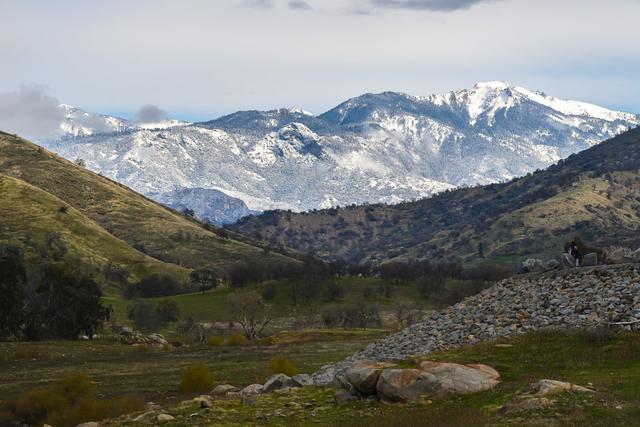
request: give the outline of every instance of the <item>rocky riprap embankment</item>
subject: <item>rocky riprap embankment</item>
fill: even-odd
[[[627,264],[615,266],[603,266],[565,270],[518,276],[504,280],[494,286],[441,311],[432,313],[421,321],[401,331],[371,344],[365,349],[334,365],[324,367],[314,375],[314,383],[319,384],[328,384],[336,379],[343,383],[345,370],[358,360],[395,361],[405,359],[410,356],[426,354],[438,350],[486,341],[543,329],[583,329],[615,323],[625,327],[640,326],[640,264]]]

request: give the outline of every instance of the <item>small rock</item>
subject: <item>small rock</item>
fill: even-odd
[[[350,367],[346,372],[346,379],[356,390],[366,396],[376,394],[376,385],[380,375],[383,370],[394,365],[391,364],[372,361],[361,361]]]
[[[133,422],[140,422],[155,415],[155,411],[149,411],[139,415],[132,419]]]
[[[269,393],[282,388],[286,387],[290,384],[291,378],[285,374],[279,373],[281,374],[276,374],[269,378],[265,383],[262,391],[265,393]]]
[[[99,424],[96,422],[87,422],[79,424],[75,427],[99,427]]]
[[[525,398],[520,398],[505,405],[500,408],[500,411],[506,414],[517,413],[540,409],[548,407],[554,404],[553,401],[544,397],[523,397]]]
[[[240,391],[240,389],[232,385],[228,384],[223,384],[215,387],[210,393],[213,396],[224,396],[228,394],[230,392],[236,392]]]
[[[566,382],[558,381],[557,380],[543,379],[538,382],[534,387],[538,396],[545,396],[559,393],[567,391],[581,392],[594,393],[594,390],[584,387]]]
[[[298,375],[294,375],[291,379],[291,386],[294,387],[303,387],[311,385],[313,385],[313,380],[311,376],[307,374],[296,374]]]
[[[359,397],[350,392],[346,390],[338,390],[335,395],[334,399],[335,403],[339,405],[342,404],[350,402],[359,400]]]
[[[157,417],[157,421],[163,422],[176,420],[174,419],[176,418],[168,414],[159,414]]]
[[[200,395],[202,396],[195,397],[192,401],[198,404],[199,404],[200,408],[210,408],[214,406],[213,400],[210,396],[206,395]]]
[[[597,254],[595,253],[588,253],[583,257],[582,264],[583,267],[591,266],[595,266],[598,265],[598,261]]]

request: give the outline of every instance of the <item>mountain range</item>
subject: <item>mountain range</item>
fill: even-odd
[[[278,209],[301,211],[365,203],[394,203],[423,198],[453,188],[506,181],[547,166],[639,124],[640,116],[610,110],[590,104],[565,100],[502,82],[488,82],[445,94],[417,97],[395,92],[368,94],[353,98],[318,116],[299,109],[281,109],[269,111],[243,111],[203,123],[166,122],[154,124],[133,124],[110,116],[96,116],[71,108],[65,124],[66,135],[39,142],[68,159],[81,159],[88,168],[170,206],[190,207],[199,216],[219,224],[229,223],[251,212]],[[213,199],[209,190],[219,190]],[[188,203],[183,203],[188,188]]]
[[[381,204],[330,209],[301,213],[282,211],[268,211],[259,216],[243,218],[230,229],[263,240],[275,246],[285,246],[329,260],[341,259],[356,263],[370,262],[374,264],[391,260],[408,261],[419,259],[449,261],[499,261],[520,260],[524,257],[556,258],[564,249],[564,245],[576,237],[594,247],[620,246],[634,249],[640,247],[640,126],[562,160],[546,169],[503,183],[452,190],[422,200],[391,205]]]

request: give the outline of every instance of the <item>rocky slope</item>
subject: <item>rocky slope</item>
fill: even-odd
[[[216,189],[246,202],[251,210],[279,208],[297,211],[365,203],[393,203],[425,197],[450,188],[506,180],[547,166],[578,151],[583,150],[638,123],[637,116],[574,101],[566,101],[501,82],[490,82],[447,94],[416,97],[399,93],[368,94],[349,100],[320,116],[294,109],[240,112],[205,123],[156,129],[129,128],[110,134],[78,134],[79,138],[47,142],[47,146],[69,159],[83,158],[89,168],[149,195],[169,192],[181,188],[205,188]]]
[[[617,324],[628,328],[640,326],[640,264],[627,264],[618,266],[603,266],[556,271],[542,274],[515,277],[507,279],[476,295],[443,310],[429,315],[422,321],[374,343],[336,365],[326,368],[315,375],[316,383],[328,383],[337,375],[340,380],[348,367],[358,360],[372,360],[387,361],[402,360],[414,355],[423,355],[437,350],[451,348],[549,328],[565,330],[591,328],[606,325]]]

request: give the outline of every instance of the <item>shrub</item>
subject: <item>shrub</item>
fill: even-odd
[[[212,374],[211,374],[206,366],[199,364],[201,365],[192,365],[187,367],[183,373],[181,380],[179,390],[184,393],[195,392],[204,392],[209,391],[213,387],[214,379]]]
[[[211,336],[207,341],[207,345],[209,346],[216,347],[220,347],[224,345],[225,341],[224,337],[218,336]]]
[[[39,387],[24,392],[14,400],[8,403],[9,416],[20,422],[34,425],[46,423],[52,425],[64,427],[77,425],[88,420],[99,420],[145,409],[146,404],[143,399],[133,396],[128,396],[106,400],[97,400],[96,395],[96,387],[86,374],[73,374],[51,385]]]
[[[226,345],[229,346],[241,346],[246,344],[247,340],[246,336],[241,333],[234,333],[227,338]]]
[[[157,304],[156,309],[156,314],[160,322],[164,324],[178,321],[180,311],[178,305],[176,301],[170,300],[162,300]]]
[[[298,373],[298,369],[293,362],[286,357],[282,356],[278,356],[271,359],[270,366],[270,374],[277,374],[281,373],[289,376],[293,376]]]

